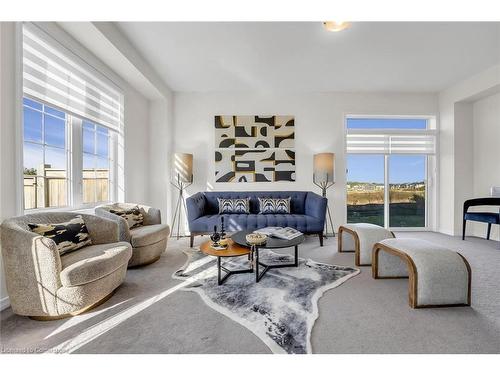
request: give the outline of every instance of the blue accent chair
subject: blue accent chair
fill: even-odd
[[[481,222],[488,224],[487,229],[487,239],[490,240],[491,226],[493,224],[500,225],[500,213],[490,212],[468,212],[469,207],[478,206],[500,206],[500,197],[487,197],[485,198],[478,198],[466,200],[463,207],[463,227],[462,240],[465,240],[466,224],[467,220]]]
[[[251,231],[268,226],[293,227],[305,234],[315,234],[319,236],[321,246],[323,246],[323,232],[327,202],[326,198],[312,192],[300,191],[285,191],[232,192],[200,192],[188,198],[186,202],[189,227],[191,234],[190,244],[192,248],[195,235],[203,235],[212,233],[215,225],[220,226],[220,218],[224,215],[225,231],[230,232],[245,230]],[[259,214],[259,198],[284,198],[291,197],[291,214]],[[219,215],[218,198],[246,198],[250,196],[250,214],[227,214]]]

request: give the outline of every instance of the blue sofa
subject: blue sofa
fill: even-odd
[[[186,202],[189,227],[191,235],[190,244],[193,248],[194,236],[213,233],[214,225],[220,226],[220,217],[223,216],[227,233],[242,230],[254,230],[269,226],[292,227],[306,234],[318,234],[321,246],[323,246],[323,232],[327,202],[326,198],[312,192],[300,191],[260,191],[258,192],[200,192],[188,198]],[[227,214],[219,215],[218,202],[217,198],[245,198],[250,196],[250,214]],[[259,214],[259,198],[284,198],[291,197],[291,214]]]

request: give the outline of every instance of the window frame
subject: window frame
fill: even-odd
[[[430,231],[435,230],[438,204],[437,200],[438,184],[437,186],[438,176],[439,141],[437,129],[437,115],[390,115],[344,114],[344,144],[345,166],[345,196],[347,199],[347,161],[348,155],[379,155],[384,157],[384,227],[390,230],[399,231]],[[396,129],[392,128],[382,129],[353,129],[357,132],[362,132],[368,134],[388,134],[392,133],[423,134],[433,132],[435,139],[435,154],[417,154],[405,153],[387,154],[374,152],[372,153],[363,153],[347,152],[348,120],[353,118],[362,119],[422,119],[427,121],[426,129]],[[390,227],[390,192],[389,159],[391,155],[406,155],[410,156],[425,155],[425,227]],[[347,200],[346,198],[345,213],[346,223],[347,221]]]
[[[20,175],[21,179],[19,183],[21,195],[20,197],[21,211],[25,214],[48,211],[59,211],[92,209],[99,205],[114,202],[118,196],[118,157],[117,153],[119,138],[119,132],[95,121],[81,117],[48,102],[22,93],[20,99],[20,115],[19,120],[20,136],[19,149],[21,171]],[[24,208],[24,188],[22,180],[24,173],[24,98],[46,105],[66,114],[66,147],[65,147],[67,163],[67,206],[45,207],[27,209]],[[108,200],[96,202],[83,203],[83,121],[107,128],[109,133],[109,177]]]

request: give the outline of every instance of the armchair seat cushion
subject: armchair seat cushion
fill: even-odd
[[[302,214],[229,214],[223,215],[226,225],[226,231],[231,232],[242,230],[255,230],[269,226],[292,227],[304,233],[322,232],[323,228],[324,222],[314,217]],[[201,233],[213,231],[214,225],[220,225],[220,219],[221,215],[207,215],[198,218],[190,223],[190,230],[193,232],[199,232]]]
[[[492,212],[469,212],[464,215],[464,219],[466,220],[475,221],[494,224],[500,224],[500,214]]]
[[[169,229],[168,225],[164,224],[153,224],[134,228],[130,230],[131,239],[131,243],[134,248],[146,246],[154,244],[163,240],[167,238],[169,234]]]
[[[60,275],[61,282],[63,286],[77,286],[89,283],[104,277],[112,273],[122,266],[127,264],[132,255],[132,250],[130,244],[125,242],[112,243],[88,246],[73,252],[61,256],[61,261],[62,269]]]

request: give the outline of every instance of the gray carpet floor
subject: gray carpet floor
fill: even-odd
[[[147,267],[129,270],[125,282],[107,302],[91,312],[70,319],[48,322],[40,322],[14,315],[9,308],[0,313],[0,349],[4,352],[22,352],[67,351],[77,353],[270,353],[269,349],[249,330],[206,306],[197,294],[178,290],[179,281],[171,278],[172,273],[184,264],[186,257],[182,252],[188,245],[188,238],[170,240],[167,250],[159,261]],[[327,291],[319,301],[319,316],[312,333],[313,353],[500,353],[500,250],[498,242],[469,237],[465,242],[458,238],[430,232],[396,233],[398,237],[413,237],[427,239],[458,250],[469,260],[473,272],[472,289],[472,307],[425,309],[414,310],[408,307],[407,292],[407,280],[372,280],[370,267],[361,267],[362,273],[337,288]],[[301,257],[339,265],[354,265],[354,254],[338,254],[336,239],[328,238],[320,248],[317,237],[309,237],[301,247]]]

